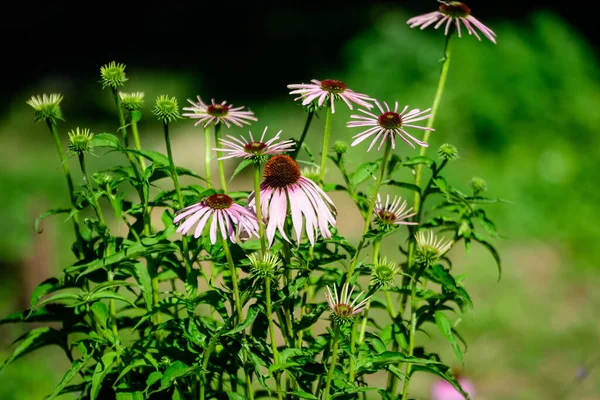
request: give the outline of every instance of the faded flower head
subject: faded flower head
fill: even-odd
[[[280,260],[276,254],[268,253],[268,252],[262,255],[257,255],[257,253],[253,253],[248,256],[249,261],[251,266],[250,271],[251,275],[256,279],[264,279],[268,277],[273,279],[277,276],[278,268],[277,266]]]
[[[411,147],[416,148],[411,141],[426,148],[428,144],[415,138],[406,131],[406,128],[410,128],[431,131],[435,129],[412,124],[415,122],[431,118],[434,114],[430,114],[431,108],[422,111],[418,109],[413,109],[409,111],[409,105],[405,106],[403,110],[398,112],[399,106],[397,101],[393,110],[384,102],[385,110],[377,100],[374,101],[380,112],[379,116],[366,110],[360,109],[358,110],[366,115],[351,115],[351,117],[357,121],[349,121],[346,127],[355,127],[366,128],[366,130],[354,136],[354,140],[351,146],[355,146],[373,135],[375,136],[369,146],[368,151],[380,140],[379,151],[387,140],[391,141],[392,148],[395,148],[395,140],[397,135]]]
[[[399,269],[394,261],[388,262],[386,257],[379,257],[375,261],[371,271],[371,285],[386,288],[393,286],[395,277],[398,273]]]
[[[121,104],[123,108],[129,111],[136,111],[144,107],[144,92],[135,92],[129,93],[119,92],[119,96],[121,101]]]
[[[100,68],[102,88],[111,87],[112,89],[116,89],[124,85],[128,78],[126,78],[125,70],[126,66],[124,64],[113,61],[105,65]]]
[[[327,194],[314,182],[303,176],[297,162],[287,155],[274,155],[266,164],[264,170],[264,180],[260,187],[260,191],[262,214],[267,222],[266,234],[268,239],[269,247],[272,245],[276,231],[279,231],[284,240],[290,242],[284,228],[286,219],[288,215],[288,207],[297,241],[301,239],[303,228],[312,246],[314,246],[318,231],[324,239],[332,237],[328,226],[335,226],[335,206]],[[249,198],[249,207],[255,207],[254,191]]]
[[[418,262],[423,264],[432,265],[438,261],[453,245],[453,241],[443,238],[437,238],[432,230],[428,231],[420,231],[416,234],[417,252],[417,258]]]
[[[321,108],[328,100],[332,113],[335,113],[335,100],[342,100],[352,110],[353,108],[352,103],[371,109],[373,106],[370,102],[374,100],[366,95],[355,92],[348,88],[345,83],[337,80],[328,79],[320,81],[313,79],[311,84],[291,84],[286,87],[293,90],[289,93],[300,95],[295,100],[302,100],[302,105],[307,106],[314,102]]]
[[[181,117],[179,111],[178,101],[177,101],[176,97],[170,97],[167,95],[161,95],[156,98],[155,106],[152,112],[161,122],[165,123],[169,123]]]
[[[393,227],[396,225],[416,225],[419,223],[406,221],[417,213],[412,213],[413,209],[412,207],[407,209],[407,204],[406,200],[402,201],[402,197],[395,196],[390,203],[390,196],[386,194],[386,201],[384,206],[380,194],[378,194],[374,210],[375,222],[382,229],[388,229]]]
[[[459,158],[459,154],[457,148],[450,144],[446,143],[441,145],[437,152],[438,155],[441,159],[449,161],[453,161]]]
[[[487,184],[485,180],[481,178],[477,177],[473,177],[471,180],[470,185],[475,195],[479,194],[479,193],[487,191]]]
[[[68,143],[68,148],[70,151],[79,155],[87,153],[91,151],[93,147],[92,143],[92,139],[94,135],[89,129],[85,128],[81,129],[78,127],[68,133],[69,140]]]
[[[63,120],[60,104],[63,99],[62,95],[54,93],[48,95],[44,93],[43,95],[32,96],[26,103],[32,107],[35,111],[35,122],[44,121],[48,121],[55,124],[57,120]]]
[[[348,145],[346,142],[338,140],[334,142],[333,147],[334,152],[340,155],[344,154],[346,153],[348,149]]]
[[[353,300],[351,299],[354,290],[353,286],[351,290],[350,287],[347,283],[343,284],[339,297],[336,285],[334,282],[333,289],[333,293],[328,286],[325,296],[331,311],[331,317],[335,324],[340,325],[346,324],[352,321],[354,316],[364,311],[368,302],[371,297],[367,297],[358,303],[359,298],[363,295],[364,292],[359,293]]]
[[[493,31],[471,15],[471,9],[465,4],[458,1],[438,1],[440,2],[439,11],[432,12],[414,17],[407,21],[411,28],[418,27],[422,30],[435,23],[434,29],[437,29],[445,23],[445,35],[448,35],[453,21],[455,21],[455,25],[457,30],[458,36],[461,37],[461,23],[463,24],[469,35],[473,34],[479,41],[481,38],[477,32],[476,28],[493,43],[496,44],[496,35]]]
[[[193,236],[197,238],[202,235],[205,227],[209,226],[209,230],[210,240],[212,244],[216,243],[219,231],[223,240],[229,238],[232,242],[236,243],[236,228],[242,229],[250,236],[258,237],[258,221],[255,214],[251,211],[235,203],[231,197],[225,194],[214,194],[197,203],[180,210],[177,212],[173,222],[177,224],[185,220],[176,231],[185,234],[197,223]]]
[[[220,139],[220,144],[223,148],[212,149],[226,153],[226,154],[218,159],[221,160],[232,158],[248,158],[255,162],[261,163],[267,161],[270,156],[280,154],[294,150],[295,142],[291,140],[278,141],[281,133],[281,129],[273,138],[265,141],[265,135],[267,131],[266,126],[259,140],[255,139],[249,130],[249,139],[242,136],[239,139],[227,134],[228,139]]]
[[[184,116],[194,119],[198,119],[194,126],[201,124],[205,128],[211,125],[224,124],[229,128],[232,124],[241,127],[245,124],[250,125],[252,121],[258,121],[252,111],[243,111],[244,107],[233,107],[233,104],[228,105],[226,101],[217,104],[213,98],[210,104],[204,103],[200,96],[197,96],[198,101],[187,100],[193,107],[184,107],[183,110],[188,111]]]

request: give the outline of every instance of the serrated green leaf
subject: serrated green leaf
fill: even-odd
[[[130,300],[117,293],[108,291],[103,292],[94,293],[90,296],[90,300],[93,301],[108,299],[117,300],[122,301],[134,307],[134,309],[138,307]]]
[[[30,306],[32,307],[36,305],[42,297],[51,292],[58,289],[64,287],[58,279],[53,277],[48,279],[37,285],[32,294],[30,300]]]
[[[101,385],[107,374],[111,371],[112,367],[118,356],[117,352],[110,352],[103,355],[100,361],[96,365],[94,373],[92,377],[92,383],[90,393],[91,400],[96,400],[101,388]]]
[[[294,331],[297,332],[301,330],[305,329],[311,326],[317,322],[325,310],[329,308],[327,304],[319,304],[316,309],[309,313],[310,314],[303,315],[300,321],[294,321]]]
[[[305,399],[316,400],[318,400],[318,398],[312,394],[302,391],[298,390],[293,392],[289,392],[286,394],[293,396]]]
[[[41,232],[44,231],[39,229],[39,225],[42,220],[46,218],[54,215],[66,213],[70,213],[72,209],[70,208],[55,208],[57,209],[52,209],[43,213],[36,218],[34,225],[35,229],[37,233],[43,233]]]
[[[249,159],[244,159],[236,168],[230,178],[229,183],[230,184],[237,175],[241,172],[248,166],[253,164],[253,161]]]
[[[190,367],[184,363],[180,361],[176,361],[169,365],[160,380],[161,381],[160,390],[166,389],[171,386],[176,379],[185,375],[190,371]]]
[[[351,181],[354,186],[356,186],[360,184],[366,180],[370,177],[374,176],[379,169],[381,164],[381,160],[376,160],[378,161],[364,163],[359,166],[354,173],[351,174]]]
[[[502,275],[502,270],[501,259],[499,254],[495,247],[488,241],[480,235],[474,232],[473,233],[473,239],[475,240],[485,247],[492,255],[496,262],[498,270],[499,276],[498,275],[498,280],[500,280]]]
[[[110,288],[124,286],[135,286],[137,285],[135,283],[121,280],[112,280],[114,281],[109,281],[103,282],[100,284],[94,287],[90,292],[91,293],[101,292]]]
[[[116,149],[120,148],[120,141],[115,135],[107,133],[100,133],[94,135],[91,141],[92,147],[106,147]]]
[[[422,164],[426,166],[431,169],[435,169],[435,161],[429,157],[425,156],[416,156],[410,158],[402,163],[404,167],[405,166],[412,166]]]
[[[63,390],[74,377],[78,375],[81,370],[85,367],[87,363],[90,359],[94,353],[90,353],[85,355],[81,360],[75,360],[72,364],[71,368],[66,372],[61,381],[47,400],[53,400],[57,396],[62,393]]]
[[[142,292],[143,297],[148,311],[152,308],[152,287],[151,278],[149,274],[148,270],[146,266],[140,262],[135,262],[132,267],[133,273],[139,285]]]
[[[249,307],[245,320],[232,329],[222,334],[224,336],[229,336],[242,331],[246,329],[253,323],[256,318],[258,314],[258,307],[254,304]]]
[[[452,332],[452,325],[450,321],[444,313],[440,311],[435,311],[434,316],[435,320],[438,327],[443,336],[449,341],[458,359],[462,363],[464,363],[462,351],[457,341]]]
[[[96,321],[102,326],[100,327],[106,328],[108,319],[109,318],[109,314],[107,306],[103,303],[98,301],[98,302],[93,303],[90,308],[96,318]]]
[[[124,152],[132,153],[136,155],[139,155],[153,162],[154,163],[158,163],[166,166],[170,165],[168,158],[163,154],[159,152],[155,151],[147,150],[140,150],[128,148],[120,148],[119,151]]]
[[[38,303],[33,307],[31,308],[34,309],[40,307],[46,304],[51,303],[58,301],[63,301],[67,300],[72,301],[80,300],[81,298],[80,296],[72,293],[59,293],[42,301]]]
[[[42,347],[50,345],[57,345],[63,348],[63,336],[61,332],[49,327],[40,327],[32,330],[20,337],[16,342],[19,342],[19,344],[12,354],[3,364],[0,368],[0,372],[2,370],[17,359]]]

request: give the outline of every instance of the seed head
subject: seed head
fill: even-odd
[[[129,93],[119,92],[119,96],[121,100],[121,104],[123,108],[129,111],[136,111],[144,107],[144,92],[135,92]]]
[[[280,260],[276,254],[266,253],[260,257],[257,253],[253,253],[248,256],[250,262],[251,268],[250,272],[255,281],[259,279],[264,279],[268,277],[272,279],[276,278],[278,271],[278,264]]]
[[[35,111],[35,122],[44,121],[48,121],[55,124],[57,120],[63,120],[60,104],[63,98],[61,94],[51,93],[53,94],[48,95],[44,93],[43,95],[32,96],[26,103],[32,107]]]
[[[441,145],[437,152],[439,157],[443,160],[453,161],[459,158],[459,154],[457,148],[454,146],[450,144],[446,143]]]
[[[371,275],[371,285],[379,287],[387,288],[393,285],[395,276],[398,274],[399,270],[394,261],[387,262],[386,257],[379,257],[374,264],[372,268]]]
[[[81,155],[87,153],[91,151],[93,147],[92,143],[92,139],[94,135],[89,129],[85,128],[81,129],[78,127],[74,130],[68,132],[69,142],[68,147],[70,151],[76,154]]]
[[[154,109],[152,111],[155,116],[157,116],[160,121],[164,123],[168,123],[176,120],[177,119],[181,118],[179,111],[178,100],[174,97],[170,97],[167,95],[162,95],[157,97]]]
[[[102,88],[109,87],[113,89],[117,89],[125,84],[128,79],[126,77],[125,70],[126,66],[124,64],[113,61],[105,65],[100,68]]]
[[[433,265],[452,247],[452,241],[444,238],[438,238],[435,236],[433,231],[420,231],[416,234],[417,250],[417,261],[422,264]]]

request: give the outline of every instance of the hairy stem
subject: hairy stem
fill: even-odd
[[[322,156],[319,174],[319,183],[321,187],[323,186],[325,173],[327,162],[327,155],[329,146],[330,132],[331,130],[332,112],[331,106],[327,106],[326,113],[325,127],[322,152]]]
[[[323,393],[323,400],[329,400],[329,394],[337,360],[339,339],[340,333],[340,327],[336,325],[332,346],[332,350],[331,361],[328,370],[327,379],[325,389]]]
[[[273,320],[273,314],[271,302],[271,278],[266,276],[265,281],[265,297],[270,338],[273,355],[274,364],[279,364],[279,354],[277,348],[274,325]],[[283,398],[280,381],[280,373],[275,373],[274,376],[276,386],[277,396],[279,400],[282,400]]]
[[[221,187],[224,192],[227,192],[227,182],[225,177],[224,164],[222,159],[220,159],[222,156],[222,152],[217,150],[217,155],[219,172]],[[221,123],[214,125],[215,145],[218,148],[220,148],[220,139]]]
[[[297,157],[304,141],[314,116],[314,112],[312,111],[308,111],[307,115],[307,119],[305,124],[300,138],[296,144],[296,148],[295,149],[291,155],[291,157],[295,160]]]
[[[211,141],[210,134],[210,130],[209,126],[204,128],[205,140],[204,144],[205,148],[205,176],[207,184],[208,189],[212,188],[211,173],[211,149],[210,145]]]

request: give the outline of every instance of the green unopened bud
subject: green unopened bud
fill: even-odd
[[[437,152],[440,158],[444,160],[451,161],[455,160],[459,158],[459,154],[457,148],[454,146],[450,144],[446,143],[446,144],[441,145]]]
[[[158,119],[164,123],[168,123],[173,121],[181,117],[179,111],[178,100],[174,97],[170,97],[167,95],[162,95],[156,98],[155,106],[152,112],[158,117]]]
[[[79,155],[88,153],[93,149],[92,143],[92,139],[94,135],[88,128],[80,129],[78,126],[76,129],[69,132],[68,134],[69,138],[69,142],[68,147],[70,151]]]
[[[374,264],[371,271],[371,285],[385,288],[389,287],[393,285],[395,276],[398,274],[399,270],[394,261],[388,262],[386,257],[379,257]]]
[[[348,149],[348,145],[346,142],[342,141],[335,141],[333,145],[333,148],[334,152],[340,155],[344,154],[346,153]]]
[[[58,120],[63,120],[60,104],[63,98],[61,94],[52,93],[51,95],[44,94],[40,96],[32,96],[26,103],[32,107],[35,111],[35,122],[44,121],[48,121],[54,123]]]
[[[111,184],[113,181],[113,176],[109,173],[98,173],[93,175],[93,177],[96,182],[99,186],[105,186]]]
[[[129,111],[136,111],[144,107],[144,92],[139,92],[127,93],[119,92],[119,96],[121,100],[121,104],[123,108]]]
[[[316,183],[320,182],[319,181],[320,175],[320,168],[318,167],[306,167],[301,170],[301,175],[311,180]]]
[[[112,89],[116,89],[124,85],[128,78],[126,78],[125,70],[126,66],[124,64],[113,61],[105,65],[100,68],[102,88],[111,87]]]
[[[487,185],[486,181],[481,178],[475,177],[473,177],[470,182],[470,184],[475,195],[479,194],[479,193],[487,191]]]
[[[251,267],[250,272],[252,276],[255,280],[260,279],[264,279],[268,277],[273,279],[276,277],[278,270],[277,265],[280,261],[278,256],[274,254],[267,253],[262,256],[258,256],[257,253],[253,253],[248,256]]]
[[[420,231],[415,235],[417,247],[416,258],[418,263],[432,266],[452,247],[453,243],[452,241],[442,237],[438,238],[432,231]]]

